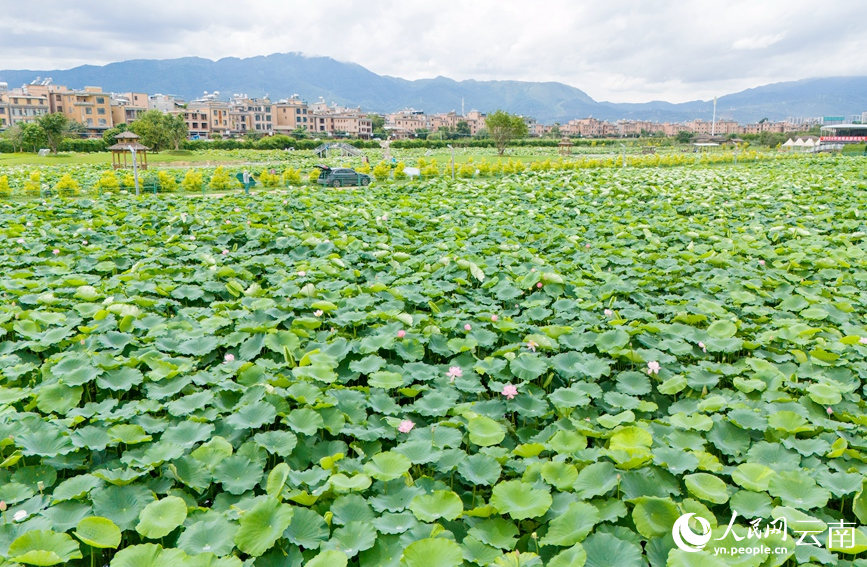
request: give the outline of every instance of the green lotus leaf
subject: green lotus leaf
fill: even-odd
[[[721,339],[726,339],[734,336],[737,332],[737,326],[732,322],[724,320],[716,320],[708,327],[707,332],[710,337]]]
[[[234,537],[234,541],[240,551],[257,558],[274,545],[291,523],[294,512],[293,508],[272,498],[266,498],[258,502],[254,507],[243,514],[240,519],[239,528]]]
[[[490,503],[501,513],[508,514],[515,519],[523,519],[537,517],[543,515],[551,505],[552,499],[548,492],[534,488],[529,484],[524,483],[519,480],[500,482],[493,489]]]
[[[265,425],[273,422],[277,415],[276,410],[272,404],[262,401],[242,406],[234,410],[231,415],[226,418],[226,422],[234,428],[239,430],[252,429],[257,429]]]
[[[708,501],[717,504],[722,504],[728,501],[729,496],[725,482],[713,475],[705,473],[697,473],[684,476],[684,481],[689,492],[701,500]]]
[[[666,567],[728,567],[729,564],[719,556],[707,551],[686,551],[675,548],[669,553]]]
[[[208,336],[200,336],[186,341],[177,346],[177,351],[183,354],[201,357],[211,352],[219,347],[219,342],[216,337]]]
[[[641,497],[634,500],[634,506],[632,514],[632,518],[639,533],[648,538],[662,536],[671,531],[673,524],[681,515],[674,502],[667,498],[651,497]]]
[[[148,435],[146,431],[139,425],[123,424],[112,426],[108,430],[108,434],[114,442],[123,443],[127,445],[133,445],[153,440],[152,436]]]
[[[45,413],[55,413],[64,415],[79,404],[83,392],[83,388],[79,386],[73,386],[58,383],[45,386],[39,390],[36,396],[36,404],[38,409]]]
[[[452,491],[444,490],[438,490],[428,494],[419,495],[414,498],[410,504],[410,509],[417,519],[424,522],[435,522],[443,518],[447,520],[453,520],[459,517],[463,511],[463,504],[459,496]]]
[[[578,472],[575,466],[570,464],[559,461],[554,461],[543,464],[541,470],[541,476],[547,483],[557,488],[558,490],[565,491],[570,489],[578,478]]]
[[[505,437],[505,430],[499,423],[488,417],[483,416],[479,416],[469,420],[467,427],[469,433],[470,441],[475,444],[484,447],[496,445],[502,442]]]
[[[221,483],[225,490],[233,494],[242,494],[257,485],[262,479],[264,472],[260,466],[246,457],[236,454],[224,459],[214,468],[213,473],[214,480]]]
[[[548,567],[583,567],[586,562],[587,556],[582,545],[579,543],[559,553],[550,559],[548,563]]]
[[[330,540],[322,545],[322,549],[332,549],[340,551],[349,557],[353,557],[362,551],[372,548],[375,544],[377,533],[374,527],[367,522],[357,521],[352,521],[339,528],[335,529]]]
[[[526,353],[522,353],[509,363],[509,367],[513,375],[523,381],[531,381],[542,375],[548,368],[544,358]]]
[[[218,557],[211,553],[205,553],[194,556],[185,558],[182,563],[182,567],[242,567],[243,565],[240,559],[234,556]]]
[[[58,502],[73,499],[81,499],[87,496],[90,491],[102,485],[102,481],[93,475],[86,474],[71,477],[57,485],[51,495],[53,501]]]
[[[117,548],[120,544],[122,535],[120,529],[110,520],[106,518],[96,516],[92,516],[83,519],[78,523],[74,535],[83,542],[91,547],[102,548]]]
[[[482,521],[469,530],[469,535],[486,544],[500,549],[509,550],[514,548],[519,531],[513,522],[507,520],[501,517],[496,517]]]
[[[813,478],[799,471],[783,471],[773,475],[768,484],[768,493],[780,499],[784,506],[805,510],[824,507],[831,496],[829,491],[818,486]]]
[[[629,543],[609,533],[595,533],[581,543],[586,554],[586,560],[583,567],[640,567],[645,564],[639,547],[633,543]]]
[[[212,554],[218,557],[227,556],[234,548],[234,537],[239,525],[221,516],[215,516],[202,521],[196,522],[186,526],[178,538],[176,546],[191,556],[203,554]]]
[[[292,521],[282,536],[294,544],[307,549],[316,549],[329,538],[330,531],[324,519],[314,511],[303,507],[294,508],[294,513]]]
[[[464,562],[460,546],[451,540],[438,538],[426,538],[414,542],[407,546],[403,554],[403,560],[407,567],[458,567]]]
[[[109,567],[165,567],[169,565],[181,565],[185,557],[184,551],[172,548],[163,549],[162,545],[150,544],[138,544],[123,549],[117,552],[111,562]]]
[[[837,404],[842,400],[842,396],[840,390],[830,384],[824,383],[817,383],[807,386],[808,397],[817,404],[829,406]]]
[[[99,489],[94,489],[90,494],[93,504],[93,510],[96,515],[108,518],[124,531],[133,529],[139,519],[140,514],[148,504],[155,500],[154,493],[139,483],[125,486],[109,486]]]
[[[364,466],[364,472],[369,476],[377,480],[386,481],[392,480],[400,477],[408,471],[412,465],[411,461],[406,457],[398,453],[389,451],[389,452],[378,453],[368,462]]]
[[[253,437],[256,443],[271,453],[287,459],[291,455],[297,444],[297,436],[290,432],[277,430],[258,433]]]
[[[306,564],[307,567],[345,567],[348,563],[348,558],[346,554],[341,551],[333,550],[327,550],[321,552],[308,562]]]
[[[73,559],[81,559],[82,555],[78,543],[65,533],[58,533],[48,530],[31,530],[16,538],[9,546],[7,556],[14,562],[30,565],[43,566],[49,566],[64,563]]]
[[[286,423],[293,431],[307,435],[315,435],[318,430],[324,428],[325,426],[322,416],[313,410],[308,408],[301,408],[292,411],[286,419]]]
[[[580,497],[586,499],[606,494],[617,486],[619,481],[617,472],[615,468],[611,463],[602,461],[587,466],[580,471],[573,487]]]
[[[629,343],[630,337],[628,333],[620,329],[606,331],[597,336],[595,344],[599,351],[610,353],[612,353],[624,347]]]
[[[743,516],[748,518],[767,517],[769,516],[773,507],[772,500],[766,493],[747,490],[739,490],[730,498],[730,508]]]
[[[539,542],[545,545],[572,546],[582,541],[599,521],[599,512],[596,507],[585,502],[573,502],[566,508],[565,512],[560,514],[550,522],[547,534]]]
[[[142,510],[136,531],[143,536],[150,539],[159,539],[169,534],[183,523],[187,515],[187,504],[181,497],[169,496],[160,500],[150,503]]]

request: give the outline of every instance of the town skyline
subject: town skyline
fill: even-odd
[[[0,69],[67,69],[83,64],[97,65],[133,59],[196,56],[215,60],[225,57],[249,57],[288,51],[329,56],[341,61],[353,61],[383,75],[413,79],[441,76],[480,80],[554,81],[582,88],[596,100],[619,102],[704,100],[764,84],[821,76],[867,75],[867,61],[862,57],[867,41],[861,29],[861,5],[851,0],[828,0],[819,11],[813,3],[799,0],[712,2],[698,4],[682,0],[640,3],[617,1],[600,4],[578,4],[564,0],[544,0],[529,10],[524,2],[481,0],[469,5],[455,1],[402,3],[386,0],[367,6],[340,0],[324,0],[313,7],[297,2],[258,1],[245,4],[244,11],[224,0],[179,2],[151,1],[147,10],[104,10],[93,0],[60,7],[37,0],[31,3],[8,5],[0,22]]]

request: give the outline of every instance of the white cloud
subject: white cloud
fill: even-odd
[[[739,39],[732,44],[732,48],[736,50],[750,50],[763,49],[775,44],[782,40],[785,36],[785,32],[772,35],[766,35],[759,37],[752,37]]]
[[[642,102],[653,99],[682,101],[706,98],[768,83],[817,76],[867,74],[867,37],[861,24],[863,4],[854,0],[827,0],[818,11],[813,0],[705,0],[612,0],[590,3],[571,0],[473,0],[381,0],[361,3],[348,0],[253,0],[246,2],[223,0],[150,0],[144,4],[120,4],[107,11],[103,1],[85,0],[62,4],[44,0],[8,4],[0,18],[0,69],[56,69],[134,59],[250,57],[278,52],[303,52],[357,63],[377,73],[412,79],[441,75],[456,79],[558,81],[580,88],[598,100]]]

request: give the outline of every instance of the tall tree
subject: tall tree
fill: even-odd
[[[495,112],[487,116],[485,122],[490,138],[494,140],[499,155],[503,155],[505,148],[512,139],[524,137],[528,134],[528,129],[522,117],[510,114],[502,110],[496,110]]]
[[[462,120],[457,122],[455,129],[456,134],[460,137],[470,137],[472,134],[471,129],[469,125],[466,121]]]
[[[56,112],[40,116],[37,122],[44,132],[46,143],[54,154],[57,154],[58,146],[69,133],[70,125],[69,119],[62,113]]]
[[[0,135],[11,143],[13,149],[13,153],[16,153],[22,149],[24,137],[24,133],[23,129],[19,123],[15,123],[9,127],[3,132]]]
[[[140,142],[144,145],[150,147],[154,152],[158,152],[163,149],[170,146],[172,142],[166,127],[163,113],[157,109],[153,109],[143,113],[133,122],[129,126],[129,130],[140,136]]]
[[[165,114],[163,120],[169,141],[173,145],[175,150],[180,150],[180,144],[188,137],[188,128],[186,123],[182,114]]]
[[[22,126],[22,148],[27,148],[34,153],[38,151],[38,149],[46,144],[46,137],[44,129],[38,124],[34,122],[27,123]]]
[[[103,134],[103,139],[107,146],[113,145],[117,143],[116,136],[119,134],[128,130],[128,125],[125,123],[121,123],[107,130]]]

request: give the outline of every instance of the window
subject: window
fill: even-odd
[[[97,110],[97,114],[100,115],[105,115],[105,108],[98,108]]]
[[[85,114],[88,115],[92,115],[92,108],[89,107],[85,109]]]
[[[98,119],[98,124],[101,126],[106,126],[107,124],[106,119],[102,118]]]
[[[57,112],[63,112],[63,108],[64,107],[60,106],[57,108]]]
[[[0,108],[0,114],[5,114],[5,108],[1,107]]]
[[[296,108],[296,114],[300,114],[301,113],[301,109],[300,108]]]
[[[87,118],[87,125],[92,126],[93,124],[93,119],[91,118]]]
[[[97,97],[96,99],[96,103],[99,104],[104,104],[105,100],[103,97]]]

